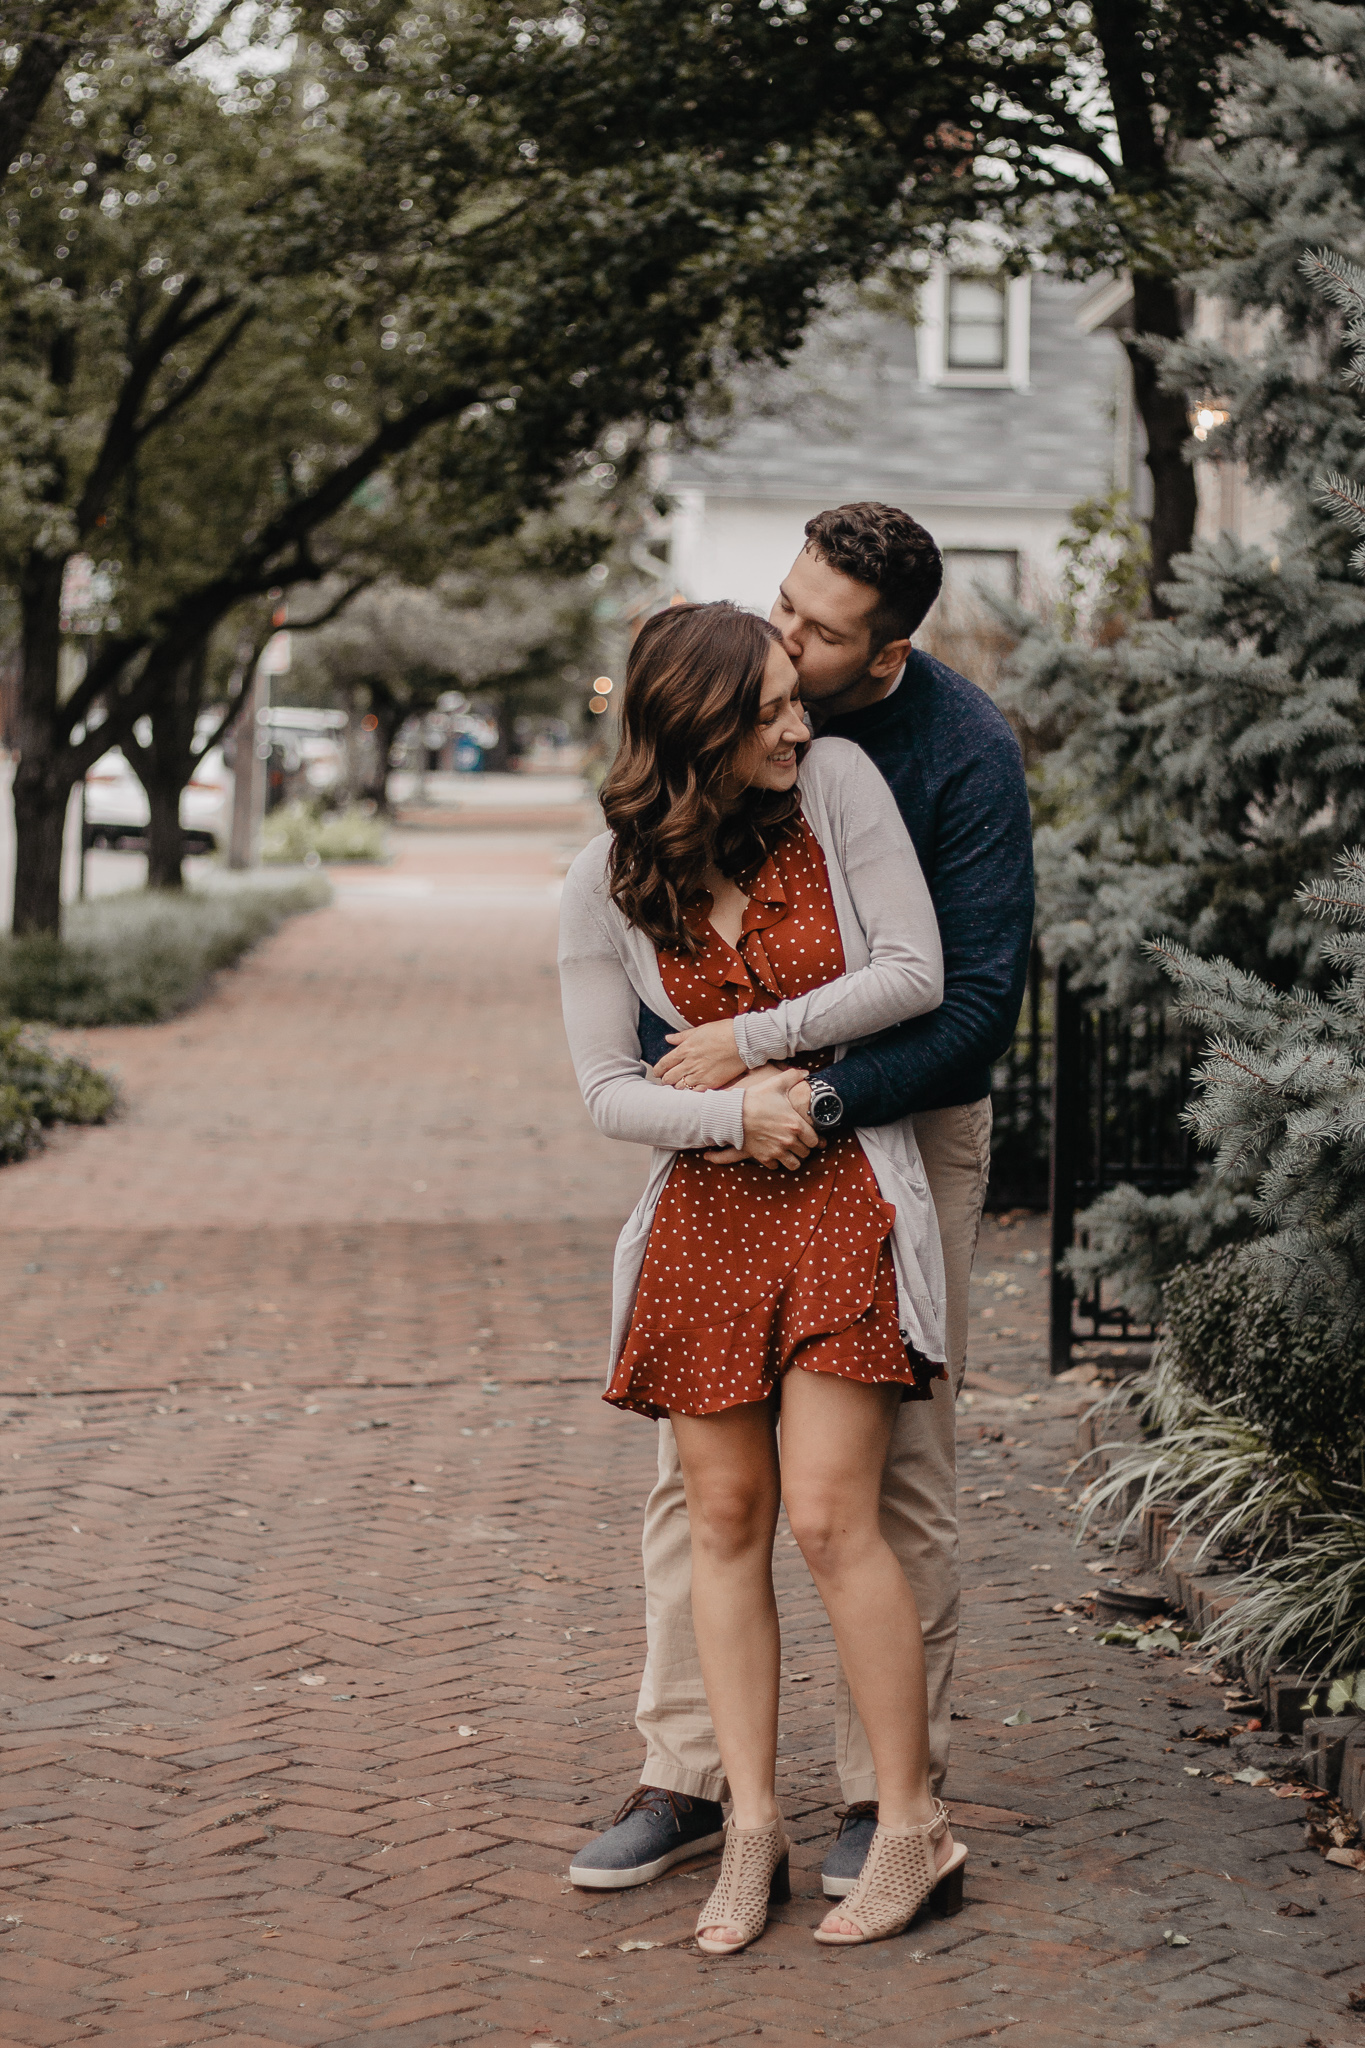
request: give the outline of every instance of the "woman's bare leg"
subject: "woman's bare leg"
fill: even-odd
[[[881,1531],[879,1509],[882,1469],[901,1397],[899,1387],[877,1387],[797,1368],[787,1374],[782,1385],[781,1478],[788,1518],[830,1618],[843,1667],[869,1741],[876,1770],[880,1820],[892,1829],[929,1823],[934,1811],[929,1779],[928,1708],[920,1622],[912,1590]],[[855,1932],[836,1910],[826,1917],[826,1927]],[[944,1861],[953,1849],[950,1837],[938,1845],[938,1861]]]
[[[692,1607],[695,1635],[711,1717],[730,1790],[734,1823],[741,1828],[763,1828],[776,1817],[775,1780],[780,1644],[772,1577],[772,1552],[780,1495],[773,1411],[767,1403],[741,1405],[710,1416],[671,1415],[683,1473],[692,1543]],[[739,1930],[717,1930],[719,1939],[739,1939]]]

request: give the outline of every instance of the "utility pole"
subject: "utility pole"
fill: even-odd
[[[254,867],[259,861],[260,830],[264,814],[267,770],[262,748],[268,758],[269,745],[268,728],[260,715],[268,708],[269,683],[262,660],[258,660],[246,704],[238,718],[234,762],[234,787],[228,861],[229,868],[240,871]]]

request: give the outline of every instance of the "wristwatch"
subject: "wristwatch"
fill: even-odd
[[[844,1105],[837,1091],[829,1081],[817,1075],[810,1079],[810,1119],[818,1131],[834,1130],[841,1122],[844,1112]]]

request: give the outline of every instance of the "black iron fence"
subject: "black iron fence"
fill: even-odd
[[[1018,1207],[1051,1209],[1050,1355],[1053,1372],[1066,1369],[1075,1343],[1145,1342],[1155,1334],[1098,1283],[1080,1290],[1061,1267],[1067,1251],[1088,1241],[1075,1218],[1105,1191],[1126,1183],[1147,1194],[1168,1194],[1191,1184],[1198,1157],[1179,1116],[1188,1098],[1194,1045],[1172,1025],[1163,1005],[1134,1004],[1121,1014],[1108,1011],[1070,989],[1065,973],[1049,976],[1035,952],[1018,1029],[1009,1053],[995,1068],[993,1157],[988,1206],[997,1211]]]
[[[986,1207],[996,1213],[1017,1208],[1043,1210],[1049,1206],[1052,1115],[1054,985],[1035,946],[1031,959],[1025,998],[1013,1042],[1003,1059],[994,1067],[992,1087],[992,1159]]]

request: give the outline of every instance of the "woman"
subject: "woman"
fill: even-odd
[[[649,1185],[617,1244],[609,1402],[669,1422],[677,1435],[692,1534],[692,1608],[706,1694],[733,1800],[720,1879],[697,1924],[705,1953],[732,1954],[762,1933],[770,1897],[786,1898],[788,1842],[774,1798],[780,1643],[770,1564],[781,1502],[828,1612],[875,1763],[881,1819],[858,1884],[815,1932],[820,1942],[857,1943],[901,1931],[930,1893],[955,1910],[965,1858],[929,1788],[926,1687],[915,1599],[879,1527],[880,1476],[899,1402],[930,1397],[944,1361],[942,1260],[932,1204],[909,1123],[820,1140],[788,1096],[837,1047],[938,1006],[943,966],[931,900],[892,794],[861,750],[839,739],[810,742],[795,671],[772,627],[732,605],[676,606],[644,625],[627,665],[621,751],[601,793],[610,831],[585,848],[566,878],[559,953],[565,1017],[578,1080],[599,1130],[656,1147]],[[674,1049],[651,1079],[641,1061],[637,1027],[640,1002],[675,1023]]]

